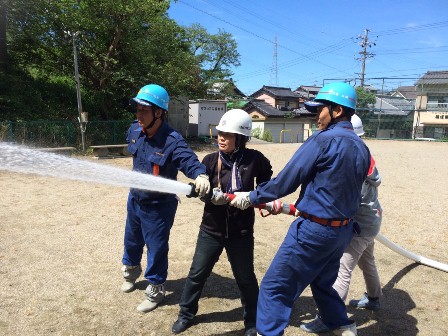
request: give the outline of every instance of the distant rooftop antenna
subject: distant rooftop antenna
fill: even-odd
[[[274,57],[273,64],[271,68],[270,83],[272,85],[278,86],[278,66],[277,47],[277,35],[275,36],[274,47]]]

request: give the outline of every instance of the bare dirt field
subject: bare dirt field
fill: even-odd
[[[182,197],[170,238],[170,264],[166,302],[154,311],[146,314],[137,313],[136,306],[141,302],[146,284],[143,278],[138,282],[138,289],[128,295],[119,291],[122,282],[121,271],[122,243],[126,210],[127,188],[0,171],[1,200],[0,215],[0,335],[171,335],[171,327],[177,316],[179,298],[190,266],[203,207],[201,200]],[[382,232],[389,239],[412,252],[448,264],[448,143],[367,140],[368,144],[375,158],[383,180],[379,190],[384,213]],[[348,309],[350,315],[358,323],[358,335],[439,335],[448,335],[448,273],[414,263],[377,242],[376,257],[384,292],[381,311],[376,312]],[[196,323],[182,335],[243,335],[242,313],[238,291],[224,252],[204,288]],[[263,217],[256,215],[255,269],[260,282],[293,218],[285,215]],[[312,319],[316,313],[311,293],[308,288],[296,302],[286,335],[306,335],[299,328],[300,323]],[[297,148],[298,144],[253,144],[249,146],[260,150],[270,159],[276,176]],[[356,269],[348,299],[358,298],[365,292],[361,273]],[[131,169],[131,158],[121,158],[94,162]],[[297,191],[282,200],[292,204],[298,195]],[[201,159],[207,152],[197,152]],[[182,175],[179,181],[190,182]]]

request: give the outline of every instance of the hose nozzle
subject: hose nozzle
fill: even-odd
[[[195,198],[199,197],[199,194],[196,192],[194,183],[190,182],[189,185],[191,186],[191,190],[190,194],[186,195],[187,198],[190,198],[195,197]],[[210,201],[213,195],[213,190],[211,187],[210,190],[207,194],[199,198],[203,201]]]

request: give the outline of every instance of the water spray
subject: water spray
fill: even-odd
[[[420,264],[428,266],[443,271],[448,272],[448,265],[425,257],[411,252],[394,243],[379,232],[375,239],[390,249],[395,252]],[[295,215],[296,209],[293,204],[287,204],[281,203],[280,206],[281,210],[279,213],[291,215]],[[269,202],[265,204],[261,204],[253,207],[261,209],[266,209],[268,212],[280,205],[274,205],[275,200],[274,202]],[[226,194],[229,200],[233,200],[236,196],[233,194]],[[263,218],[265,216],[262,214]]]
[[[0,170],[8,171],[16,173],[34,174],[81,181],[98,183],[139,189],[164,193],[177,194],[181,194],[193,197],[198,197],[194,190],[194,185],[180,182],[156,176],[123,169],[111,166],[68,157],[62,155],[40,151],[21,146],[0,142]]]

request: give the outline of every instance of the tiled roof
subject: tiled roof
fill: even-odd
[[[251,95],[253,97],[258,94],[264,92],[276,98],[294,98],[299,99],[300,96],[289,88],[281,87],[267,86],[263,86],[263,87]]]
[[[405,99],[401,97],[397,97],[382,95],[376,95],[376,102],[371,110],[376,114],[380,113],[385,115],[389,115],[406,116],[410,113],[415,110],[414,102],[410,102]]]
[[[314,92],[316,93],[323,87],[319,86],[307,86],[303,85],[299,87],[295,90],[297,91]]]
[[[247,104],[244,108],[246,111],[252,108],[267,117],[276,118],[280,117],[283,118],[286,114],[292,111],[285,111],[279,110],[273,107],[267,103],[263,100],[253,100]],[[291,110],[295,113],[296,117],[303,116],[314,116],[314,114],[308,111],[303,107],[300,107],[302,108]]]
[[[429,71],[421,77],[417,82],[416,85],[433,84],[448,84],[448,71]]]
[[[415,100],[417,97],[417,91],[415,86],[399,86],[394,92],[401,94],[405,99],[411,99]]]

